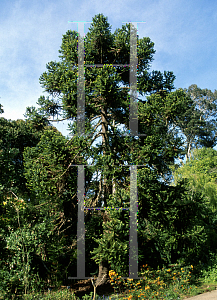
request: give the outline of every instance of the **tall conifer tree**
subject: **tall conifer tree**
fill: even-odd
[[[85,129],[86,137],[74,135],[70,141],[71,145],[75,141],[80,143],[80,153],[87,162],[88,158],[92,158],[92,174],[99,169],[101,173],[99,180],[95,180],[95,193],[89,193],[85,205],[90,207],[97,206],[129,207],[129,172],[123,164],[146,165],[146,175],[140,170],[138,174],[140,183],[145,176],[153,177],[148,172],[152,172],[158,180],[164,181],[166,186],[171,177],[170,166],[181,152],[182,142],[177,132],[171,129],[174,120],[192,105],[192,100],[181,90],[171,92],[174,88],[173,84],[175,77],[172,72],[150,71],[151,64],[155,51],[153,42],[147,37],[141,38],[137,37],[137,54],[138,58],[137,73],[137,89],[140,95],[147,96],[146,100],[138,99],[138,106],[139,134],[145,134],[141,137],[125,135],[118,125],[123,125],[126,133],[129,126],[129,106],[130,98],[129,91],[130,85],[129,66],[112,66],[115,64],[130,65],[130,24],[124,25],[111,34],[111,27],[106,18],[101,13],[94,17],[84,41],[85,51],[85,66]],[[39,111],[47,117],[59,117],[74,121],[77,115],[78,53],[77,49],[78,39],[77,32],[69,30],[63,35],[59,62],[49,62],[46,67],[47,71],[41,75],[40,81],[45,91],[49,93],[49,97],[40,97],[38,103],[41,107]],[[99,265],[99,273],[97,283],[103,284],[106,279],[101,280],[104,274],[108,275],[109,263],[118,256],[120,249],[114,248],[116,241],[123,252],[123,260],[127,255],[127,249],[128,242],[126,238],[129,234],[126,219],[122,218],[115,212],[106,210],[101,212],[103,220],[103,236],[98,240],[99,248],[95,252],[95,258]],[[75,122],[70,127],[73,134],[78,133]],[[102,137],[102,142],[93,147],[93,143],[98,137]],[[115,218],[119,220],[116,227],[111,228],[111,223]],[[85,145],[89,143],[88,149],[81,148],[85,138]],[[145,207],[141,205],[142,219]],[[138,203],[142,204],[143,199],[141,196]],[[100,68],[93,65],[102,64]],[[115,235],[114,230],[120,231]],[[119,234],[121,229],[124,234]],[[113,231],[113,238],[110,237]]]

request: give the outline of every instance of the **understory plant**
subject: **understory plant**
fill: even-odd
[[[143,277],[139,280],[129,279],[122,279],[114,270],[109,271],[110,281],[113,286],[116,293],[118,292],[124,295],[122,299],[161,299],[164,297],[167,299],[178,299],[180,292],[183,294],[189,290],[196,290],[191,285],[195,282],[195,278],[192,275],[194,267],[192,266],[186,266],[180,267],[180,264],[174,264],[162,269],[152,270],[147,264],[143,266],[139,275],[139,276]]]

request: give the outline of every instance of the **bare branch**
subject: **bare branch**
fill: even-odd
[[[179,156],[178,158],[179,160],[182,164],[184,167],[184,162],[183,161]]]
[[[51,122],[58,122],[66,120],[69,120],[71,118],[64,118],[64,119],[50,120],[48,121]]]
[[[91,122],[96,119],[101,117],[98,116],[93,117],[90,121]],[[97,105],[97,107],[98,107],[98,106]]]
[[[91,206],[94,207],[97,203],[102,193],[102,176],[101,176],[99,184],[99,191],[96,199],[92,202],[91,201]]]
[[[95,126],[93,130],[95,131],[101,124],[101,120],[99,120],[97,124]]]
[[[59,232],[61,234],[65,231],[71,227],[72,227],[72,224],[70,225],[66,228],[60,232],[59,231],[58,234],[59,236]]]

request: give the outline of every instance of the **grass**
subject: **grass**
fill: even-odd
[[[202,268],[194,267],[193,265],[189,266],[181,266],[177,264],[169,265],[169,267],[156,270],[151,269],[148,265],[144,265],[139,273],[139,276],[144,278],[139,280],[127,279],[123,279],[113,270],[109,271],[110,281],[114,289],[114,293],[109,296],[101,296],[96,295],[96,300],[112,300],[119,299],[123,300],[138,299],[169,300],[182,299],[193,296],[216,289],[217,285],[217,260],[211,258],[209,265],[200,267]],[[50,292],[46,294],[34,293],[23,296],[23,300],[31,300],[35,299],[40,300],[79,300],[77,299],[88,300],[93,299],[93,292],[80,298],[75,296],[69,290],[59,291]]]

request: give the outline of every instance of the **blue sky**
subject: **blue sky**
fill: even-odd
[[[140,0],[135,1],[123,0],[94,0],[90,1],[58,0],[53,1],[47,0],[9,0],[1,0],[0,10],[0,101],[5,112],[2,117],[13,120],[24,119],[24,115],[27,106],[35,106],[40,95],[45,95],[39,83],[39,77],[46,69],[46,64],[50,61],[58,59],[62,36],[68,29],[77,30],[77,25],[67,21],[91,21],[96,14],[101,13],[108,17],[108,21],[112,26],[112,32],[126,22],[144,21],[145,23],[138,24],[138,34],[140,38],[147,36],[154,42],[156,51],[151,69],[163,71],[173,71],[176,77],[175,88],[186,88],[195,83],[201,88],[207,88],[213,91],[217,88],[217,56],[216,52],[217,46],[217,1],[195,0]],[[59,125],[58,129],[65,133],[66,124]],[[85,33],[90,25],[88,22],[85,27]]]

